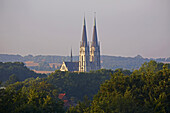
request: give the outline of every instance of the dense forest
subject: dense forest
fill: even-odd
[[[4,63],[0,62],[0,81],[2,82],[6,81],[10,83],[13,83],[17,81],[22,81],[26,79],[27,78],[34,77],[32,78],[42,77],[46,77],[46,75],[42,74],[38,74],[33,71],[32,71],[25,66],[24,63],[20,62],[13,62],[15,63],[8,62]]]
[[[170,104],[169,100],[170,96],[170,69],[168,69],[168,65],[163,65],[162,67],[164,68],[159,67],[160,65],[153,61],[152,61],[148,63],[144,63],[140,69],[135,71],[129,76],[124,75],[121,71],[111,75],[111,79],[110,80],[106,80],[105,83],[100,86],[100,90],[98,92],[94,97],[92,101],[90,100],[86,97],[83,102],[78,102],[80,103],[76,106],[71,107],[68,111],[70,113],[79,113],[83,112],[90,113],[88,112],[97,113],[112,113],[110,112],[117,113],[169,113],[170,111],[170,107],[169,109]]]
[[[53,113],[55,112],[60,113],[64,112],[63,103],[59,98],[58,100],[58,92],[57,88],[52,85],[45,82],[36,82],[33,80],[29,80],[29,79],[25,81],[23,82],[25,83],[19,82],[17,82],[14,84],[18,86],[16,87],[12,86],[14,85],[10,85],[7,87],[2,89],[1,87],[0,92],[0,112],[3,113]]]
[[[170,65],[161,63],[158,63],[154,61],[146,62],[139,69],[132,72],[128,70],[118,69],[114,70],[109,70],[103,69],[96,71],[92,71],[88,73],[82,73],[62,72],[58,70],[51,74],[46,77],[40,78],[28,78],[24,81],[20,81],[10,84],[5,87],[1,87],[0,92],[0,112],[15,112],[13,113],[22,112],[59,112],[78,113],[87,112],[99,112],[108,113],[112,112],[121,113],[134,113],[138,112],[142,113],[157,112],[163,112],[167,113],[170,112],[169,106],[170,106],[169,100],[170,92],[169,86],[170,84]],[[64,102],[57,96],[62,93],[66,94],[68,100],[70,100],[76,104],[72,104],[72,107],[67,108],[64,106]]]

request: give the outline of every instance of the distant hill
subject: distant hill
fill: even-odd
[[[145,62],[149,62],[150,60],[154,60],[158,62],[170,62],[170,57],[168,58],[159,58],[155,59],[151,58],[143,58],[142,56],[138,55],[135,57],[129,57],[113,56],[101,55],[101,64],[102,68],[108,69],[112,69],[114,70],[118,68],[128,69],[129,70],[137,69]],[[16,55],[0,54],[0,62],[19,62],[34,61],[36,63],[40,63],[44,62],[49,63],[57,63],[62,64],[63,61],[69,61],[70,59],[70,57],[68,56],[52,56],[48,55],[46,56],[42,55],[34,56],[30,55],[26,56]],[[78,61],[78,56],[74,56],[73,59],[74,61]]]
[[[170,57],[168,58],[159,58],[155,59],[151,58],[150,59],[146,58],[141,57],[143,56],[138,55],[135,57],[125,57],[117,56],[119,57],[115,56],[109,56],[103,55],[102,57],[101,55],[102,67],[108,69],[113,69],[113,70],[118,68],[129,69],[127,70],[139,69],[141,65],[145,62],[149,62],[151,60],[155,60],[155,61],[164,63],[165,61],[166,63],[170,62]]]

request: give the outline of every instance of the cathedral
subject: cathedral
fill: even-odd
[[[92,37],[92,41],[90,45],[90,48],[89,46],[89,42],[88,44],[87,37],[86,27],[85,16],[84,18],[84,22],[83,26],[82,39],[80,43],[79,60],[79,62],[73,62],[72,57],[72,49],[71,52],[71,58],[70,62],[63,62],[63,63],[60,69],[62,71],[80,72],[89,72],[91,70],[99,70],[101,68],[100,61],[100,44],[98,40],[97,34],[96,21],[96,17],[94,17],[93,33]]]

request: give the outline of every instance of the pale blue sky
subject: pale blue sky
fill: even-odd
[[[81,38],[84,13],[85,12],[86,17],[88,40],[91,41],[92,37],[92,32],[94,12],[97,12],[97,23],[98,37],[100,41],[101,45],[101,55],[126,56],[136,56],[138,53],[144,57],[150,57],[154,58],[163,57],[170,57],[170,0],[0,0],[0,54],[17,54],[26,55],[30,54],[37,55],[69,55],[71,46],[72,46],[74,55],[79,55],[79,46]]]

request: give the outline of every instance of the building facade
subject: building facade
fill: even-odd
[[[87,41],[87,37],[86,26],[85,17],[84,20],[83,28],[82,37],[82,41],[80,42],[80,46],[79,61],[79,71],[82,72],[89,72],[91,70],[99,70],[101,68],[100,63],[100,45],[98,41],[97,33],[96,22],[96,18],[94,18],[93,33],[92,37],[92,41],[90,45],[90,49],[89,47],[89,43]]]
[[[72,69],[73,69],[74,68],[73,67],[68,67],[66,64],[70,64],[70,66],[78,66],[79,67],[74,67],[75,70],[71,70],[74,71],[85,72],[89,72],[91,70],[99,70],[101,68],[100,59],[100,44],[98,40],[96,24],[96,18],[95,16],[94,21],[93,30],[92,41],[90,45],[90,46],[89,48],[89,44],[87,40],[86,23],[85,18],[84,19],[82,35],[82,40],[80,42],[79,58],[79,62],[73,62],[72,61],[72,49],[71,52],[71,58],[70,62],[63,62],[63,65],[62,65],[60,70],[63,71],[69,71],[69,68]],[[74,65],[77,64],[79,65]],[[71,64],[73,63],[73,65]]]

